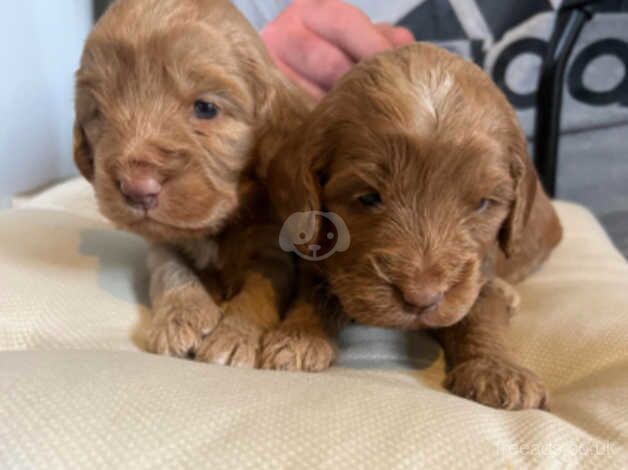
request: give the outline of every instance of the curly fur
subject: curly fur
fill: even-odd
[[[86,43],[76,81],[76,122],[74,128],[74,157],[79,170],[93,185],[101,211],[120,228],[139,234],[156,244],[149,263],[154,322],[147,336],[148,350],[178,356],[195,355],[198,359],[227,364],[256,366],[261,334],[279,321],[279,313],[294,289],[292,261],[276,245],[279,228],[258,175],[283,138],[305,115],[310,104],[273,66],[256,32],[227,0],[117,0],[97,23]],[[121,189],[121,182],[149,176],[161,184],[157,204],[148,210],[129,203]],[[216,104],[220,113],[210,121],[195,117],[194,102],[200,99]]]
[[[490,288],[497,276],[516,282],[540,265],[561,238],[561,229],[556,215],[540,184],[527,152],[525,137],[507,100],[482,69],[442,49],[419,43],[375,56],[353,68],[320,103],[294,138],[271,164],[269,174],[271,197],[284,218],[295,212],[326,210],[340,215],[351,233],[351,247],[319,263],[318,267],[329,288],[328,294],[336,298],[347,316],[362,323],[407,329],[430,328],[440,337],[454,367],[447,384],[455,392],[490,405],[511,408],[543,405],[538,386],[530,386],[531,377],[510,364],[496,322],[508,314],[506,290]],[[418,309],[404,299],[427,288],[443,294],[441,302],[428,309]],[[382,203],[368,207],[360,202],[360,195],[378,192]],[[494,297],[492,315],[485,313],[485,296]],[[449,330],[457,332],[455,344],[447,340]],[[451,355],[452,347],[470,353]],[[310,243],[325,244],[327,240],[321,237]]]

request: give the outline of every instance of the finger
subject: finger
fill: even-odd
[[[288,41],[282,41],[276,49],[278,58],[300,75],[315,83],[322,88],[327,90],[352,67],[354,61],[341,50],[304,27]]]
[[[402,27],[398,27],[393,25],[389,23],[379,23],[375,25],[380,32],[380,33],[384,35],[393,45],[397,47],[412,43],[416,41],[411,31],[406,28]]]
[[[300,0],[301,14],[304,25],[313,32],[342,49],[352,58],[356,61],[364,59],[384,50],[390,49],[393,45],[372,23],[366,14],[357,8],[338,0],[323,0],[316,2]]]
[[[271,51],[286,65],[303,78],[325,90],[329,90],[333,84],[353,66],[353,60],[341,50],[314,33],[305,26],[300,16],[300,12],[295,8],[287,10],[274,22],[268,25],[261,32],[262,39]]]
[[[316,99],[321,99],[325,95],[325,91],[316,84],[311,82],[306,78],[302,76],[286,64],[273,53],[271,52],[270,54],[275,64],[286,76]]]
[[[313,96],[320,99],[325,92],[318,85],[310,81],[291,68],[280,56],[280,51],[283,51],[282,56],[287,56],[285,49],[287,43],[291,43],[292,39],[286,40],[286,38],[291,38],[299,34],[301,30],[305,29],[300,20],[294,13],[294,9],[291,7],[285,11],[274,21],[270,23],[260,31],[260,35],[274,63],[286,76]],[[303,53],[297,50],[298,55]]]

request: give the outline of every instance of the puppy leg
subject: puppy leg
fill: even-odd
[[[164,246],[156,246],[151,248],[148,262],[150,274],[150,297],[154,315],[152,324],[147,334],[147,349],[151,352],[181,357],[195,353],[202,338],[213,330],[221,316],[220,308],[216,304],[195,272],[190,269],[176,252]]]
[[[490,282],[485,286],[469,314],[457,324],[434,332],[444,349],[451,368],[444,385],[455,394],[492,407],[511,410],[535,408],[547,409],[548,401],[548,394],[541,380],[531,371],[516,364],[513,360],[503,340],[504,331],[513,312],[518,305],[519,298],[513,288],[504,281],[497,279]]]
[[[337,350],[332,337],[332,333],[339,329],[339,325],[333,325],[323,319],[313,304],[299,298],[289,311],[286,318],[278,328],[265,335],[262,347],[262,368],[283,370],[316,372],[329,368],[336,358]]]
[[[248,367],[257,367],[261,338],[264,332],[275,326],[279,321],[279,310],[280,300],[271,279],[255,271],[251,271],[246,274],[244,283],[239,293],[223,304],[223,317],[218,326],[203,339],[196,354],[197,360],[225,365]]]
[[[280,318],[280,313],[292,298],[296,289],[295,266],[291,256],[280,249],[277,243],[280,228],[273,224],[249,225],[245,230],[237,227],[225,237],[225,241],[221,246],[224,265],[221,275],[221,283],[229,300],[223,304],[224,317],[214,331],[204,338],[196,356],[198,360],[234,366],[258,367],[261,337],[264,333],[278,325]]]

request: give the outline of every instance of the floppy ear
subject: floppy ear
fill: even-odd
[[[94,168],[93,167],[93,155],[82,126],[75,121],[73,131],[73,157],[76,165],[81,173],[90,183],[93,179]]]
[[[240,42],[233,45],[233,53],[237,57],[243,79],[248,85],[252,102],[252,119],[255,125],[255,172],[264,180],[268,166],[290,135],[306,117],[314,105],[313,99],[293,83],[276,67],[258,34],[244,19],[240,18],[245,24],[238,33],[243,34],[248,33],[249,40]],[[236,9],[227,2],[230,9]],[[242,16],[236,11],[238,18]]]
[[[521,247],[522,238],[530,235],[526,229],[537,194],[538,177],[532,161],[527,150],[527,143],[523,133],[515,123],[516,133],[511,140],[512,144],[508,148],[511,157],[510,169],[515,189],[515,199],[511,207],[510,212],[501,229],[499,236],[500,247],[507,257],[513,256]]]
[[[267,184],[273,204],[282,222],[295,213],[303,213],[299,226],[294,228],[305,233],[312,234],[312,240],[317,240],[320,231],[321,217],[316,213],[322,210],[321,192],[322,192],[321,182],[327,159],[326,149],[320,144],[322,135],[303,135],[298,128],[284,144],[269,164],[266,176]],[[313,125],[309,129],[315,129],[319,126]],[[314,133],[319,134],[318,130]]]

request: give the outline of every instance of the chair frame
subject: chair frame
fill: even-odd
[[[593,16],[593,0],[565,0],[558,12],[546,56],[541,68],[538,90],[536,100],[536,112],[534,142],[534,150],[535,164],[544,188],[552,198],[556,195],[558,160],[565,71],[573,49],[583,27]]]

